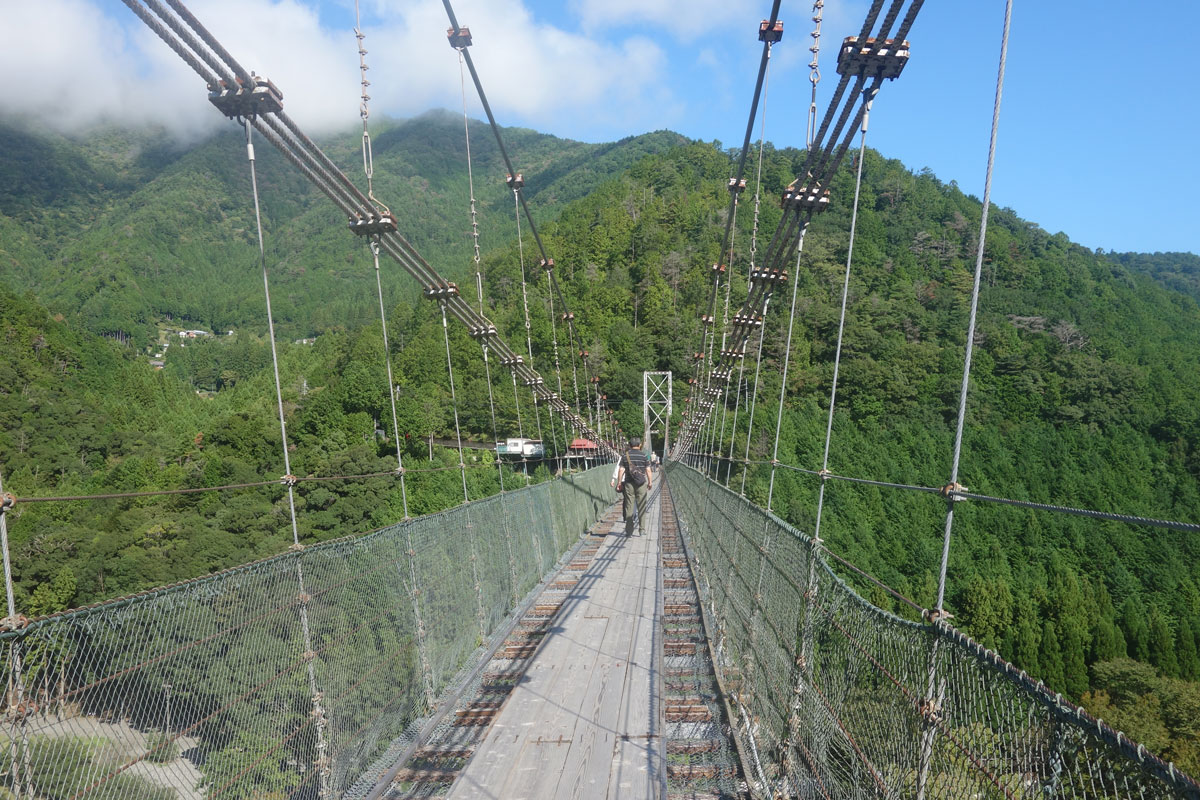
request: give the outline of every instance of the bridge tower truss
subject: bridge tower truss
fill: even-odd
[[[644,449],[648,454],[653,448],[652,434],[661,433],[662,439],[662,451],[665,458],[668,451],[669,441],[669,424],[673,406],[673,384],[671,371],[644,371],[643,376],[643,395]]]

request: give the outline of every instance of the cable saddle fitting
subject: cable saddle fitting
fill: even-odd
[[[879,78],[893,80],[900,75],[909,58],[909,43],[906,39],[897,44],[894,39],[887,39],[881,42],[872,37],[860,43],[860,37],[853,36],[844,38],[842,47],[838,54],[837,71],[840,75],[854,76],[862,78]]]
[[[774,283],[784,284],[788,279],[788,275],[787,270],[775,269],[765,269],[757,268],[751,271],[750,276],[750,281],[758,281],[769,284]]]
[[[209,100],[222,114],[231,119],[248,119],[269,113],[277,113],[282,111],[282,94],[271,81],[251,73],[250,84],[246,85],[241,78],[237,78],[237,86],[231,86],[226,80],[220,80],[215,84],[208,84]]]
[[[769,20],[761,20],[758,36],[759,41],[773,44],[778,42],[782,39],[783,33],[783,20],[776,20],[772,27]]]
[[[453,28],[447,29],[447,36],[449,44],[453,49],[461,51],[472,45],[472,35],[468,27],[461,27],[457,31]]]
[[[821,189],[819,185],[815,187],[802,186],[798,189],[794,180],[782,195],[782,204],[783,208],[810,209],[816,214],[827,209],[830,201],[830,194],[829,189]]]

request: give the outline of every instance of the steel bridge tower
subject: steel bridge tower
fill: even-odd
[[[664,459],[667,455],[669,444],[669,425],[673,404],[673,390],[672,373],[668,371],[644,371],[643,376],[643,394],[644,450],[648,455],[652,450],[652,434],[661,432],[663,445],[662,450]]]

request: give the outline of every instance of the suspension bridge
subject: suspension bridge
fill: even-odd
[[[379,261],[395,261],[439,308],[444,332],[453,318],[480,344],[495,429],[492,366],[511,380],[521,434],[594,441],[581,469],[537,485],[504,486],[495,497],[470,497],[448,333],[446,360],[463,492],[463,504],[440,513],[410,518],[393,395],[394,472],[336,479],[392,478],[404,497],[404,519],[377,531],[313,545],[300,542],[293,491],[300,482],[331,478],[293,475],[276,358],[276,395],[285,475],[281,479],[183,492],[286,486],[293,545],[284,553],[198,579],[32,620],[15,607],[8,544],[10,511],[21,503],[86,501],[97,498],[1,496],[0,515],[8,612],[0,631],[7,694],[0,729],[0,797],[53,798],[755,797],[840,798],[1077,797],[1200,798],[1200,784],[955,629],[943,605],[955,504],[992,502],[1196,533],[1198,525],[974,494],[957,481],[996,129],[994,121],[952,470],[945,486],[911,486],[835,474],[828,469],[837,381],[835,361],[823,463],[812,470],[780,464],[777,430],[770,462],[733,452],[738,414],[754,416],[765,320],[777,298],[791,297],[776,427],[781,425],[797,289],[794,273],[809,221],[829,204],[830,183],[858,133],[865,139],[872,102],[886,81],[901,76],[921,0],[874,0],[860,31],[839,44],[837,88],[823,117],[817,115],[822,0],[812,3],[812,97],[804,167],[783,197],[784,216],[759,253],[757,213],[744,304],[731,310],[733,233],[772,48],[783,38],[779,0],[759,26],[762,55],[741,155],[728,184],[730,203],[721,251],[729,262],[715,264],[683,420],[653,481],[646,535],[627,537],[613,502],[613,467],[623,440],[579,333],[470,56],[472,37],[445,0],[449,42],[472,79],[507,167],[520,248],[526,348],[512,348],[484,312],[478,237],[475,241],[476,304],[425,260],[400,233],[400,221],[374,193],[364,37],[358,25],[365,191],[347,177],[284,112],[281,89],[240,65],[179,0],[122,0],[204,81],[211,104],[243,127],[258,219],[254,135],[272,145],[339,208],[373,255],[389,384],[393,383]],[[940,582],[933,609],[892,594],[913,612],[908,620],[869,604],[834,572],[875,580],[827,548],[819,533],[826,485],[839,480],[936,495],[947,507]],[[801,532],[772,513],[777,469],[802,472],[821,485],[814,530]],[[548,289],[553,347],[534,364],[523,233],[527,231]],[[670,378],[646,375],[646,431],[670,436]],[[757,463],[771,467],[765,509],[732,487],[732,468]],[[259,221],[259,255],[273,349],[269,270]],[[1006,12],[995,101],[999,113],[1009,18]],[[852,222],[845,279],[854,259]],[[470,215],[478,232],[472,175]]]

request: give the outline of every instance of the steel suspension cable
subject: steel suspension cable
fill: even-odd
[[[367,92],[370,82],[365,75],[368,69],[366,61],[367,50],[363,47],[365,36],[362,32],[358,0],[355,0],[355,25],[354,30],[358,45],[361,93],[360,100],[360,116],[363,124],[362,143],[362,151],[364,170],[367,186],[367,198],[381,207],[387,215],[391,217],[390,210],[373,195],[373,151],[369,128],[369,102],[370,98]]]
[[[765,130],[769,81],[769,73],[764,78],[761,119],[760,124],[759,151],[756,170],[753,221],[752,227],[747,288],[748,295],[752,286],[751,277],[756,270],[762,187],[762,177],[765,149]],[[733,453],[736,435],[738,410],[740,403],[742,385],[744,381],[745,360],[743,347],[743,355],[738,361],[738,381],[731,435],[725,485],[729,487]],[[759,351],[761,356],[761,337]]]
[[[267,83],[242,68],[179,2],[171,2],[178,15],[173,14],[158,0],[145,0],[146,5],[162,18],[162,23],[134,0],[124,0],[134,13],[205,80],[214,95],[240,92],[247,84],[266,87]],[[278,106],[279,94],[271,87],[277,107],[262,114],[250,113],[250,121],[258,131],[354,221],[376,218],[377,208],[312,142]],[[456,289],[425,262],[406,240],[392,232],[381,235],[381,249],[421,282],[427,289],[443,294],[456,293]],[[456,296],[448,298],[449,311],[467,326],[476,328],[487,321],[468,307]],[[524,382],[533,387],[535,395],[548,399],[549,390],[541,387],[535,371],[526,365],[516,364]],[[509,357],[506,345],[498,339],[493,346],[505,358]],[[551,403],[561,415],[570,412],[565,403]],[[241,113],[219,105],[227,116],[241,118]],[[191,32],[196,32],[203,41],[199,41]]]
[[[471,76],[503,161],[508,171],[509,183],[514,192],[518,216],[523,211],[531,234],[540,253],[542,266],[549,270],[553,270],[554,262],[549,256],[523,192],[523,178],[515,169],[503,141],[498,124],[467,46],[455,46]],[[450,0],[442,0],[451,26],[449,33],[451,42],[470,42],[466,30],[459,25]],[[565,402],[555,409],[561,416],[566,413]],[[569,312],[560,291],[559,300],[564,312]],[[574,337],[574,324],[568,319],[572,340]],[[579,417],[579,403],[576,399],[575,416]],[[606,449],[613,450],[609,444],[600,442]],[[552,279],[554,290],[558,291],[557,282]],[[564,416],[564,428],[567,421]]]
[[[774,0],[770,17],[760,31],[763,47],[744,138],[737,166],[728,184],[731,195],[730,204],[719,257],[724,258],[726,252],[730,250],[735,211],[740,191],[744,185],[743,176],[760,99],[766,87],[769,62],[775,40],[769,35],[778,20],[780,0]],[[712,343],[715,339],[714,319],[722,271],[718,263],[714,268],[713,283],[702,330],[701,353],[708,353],[708,374],[712,369]],[[709,384],[707,373],[702,390],[699,378],[703,362],[698,360],[695,367],[689,398],[695,400],[701,391],[707,400]],[[683,443],[682,438],[676,448]],[[701,449],[706,449],[702,442]]]
[[[731,236],[729,255],[727,260],[730,273],[727,277],[724,297],[721,352],[726,349],[729,318],[730,298],[732,282],[734,240]],[[727,399],[729,380],[728,372],[722,375],[720,389],[722,410],[720,430],[712,449],[713,453],[717,454],[724,449],[724,435],[728,412]],[[739,205],[735,201],[733,211],[735,216]]]
[[[971,366],[987,226],[990,207],[990,197],[994,163],[1012,12],[1012,0],[1007,0],[1006,5],[990,136],[979,234],[973,282],[962,379],[961,383],[949,486],[957,488]],[[936,611],[942,613],[954,509],[954,501],[952,497],[948,502],[947,513],[945,522]]]
[[[839,323],[830,393],[830,398],[822,463],[820,474],[824,476],[828,474],[828,468],[841,358],[848,304],[849,285],[851,273],[862,180],[863,166],[866,157],[865,138],[869,122],[869,109],[872,101],[868,100],[866,105],[867,111],[863,118],[854,197],[841,304]],[[825,491],[827,480],[822,480],[819,487],[817,511],[813,538],[816,543],[822,542],[820,534]]]
[[[392,427],[395,446],[398,473],[400,480],[404,518],[409,519],[408,501],[405,474],[401,449],[401,439],[398,428],[398,417],[396,407],[396,388],[393,371],[381,281],[379,258],[379,244],[377,239],[369,243],[373,258],[380,314],[381,328],[386,369],[387,384],[392,421]]]
[[[456,388],[449,340],[446,303],[443,299],[439,304],[442,320],[444,341],[447,363],[448,382],[451,394],[453,417],[454,421],[460,472],[464,499],[464,503],[469,503],[470,499],[465,474],[465,464],[461,432],[458,413]]]
[[[473,245],[473,262],[475,266],[475,274],[480,315],[484,314],[481,268],[481,256],[479,240],[479,227],[477,217],[476,198],[474,193],[473,170],[466,96],[463,48],[458,49],[464,126],[464,136],[468,174],[468,182],[470,202],[470,211]]]
[[[294,494],[294,479],[292,475],[283,403],[265,249],[251,125],[247,119],[244,123],[247,154],[250,169],[260,266],[264,283],[264,293],[273,371],[289,505],[289,512],[294,548],[300,549]],[[317,735],[317,765],[320,797],[329,797],[328,770],[324,757],[326,746],[324,734],[325,717],[312,660],[308,660],[306,666],[313,707],[312,711]],[[299,611],[305,652],[312,652],[313,648],[306,601],[300,602]],[[307,597],[302,561],[296,560],[297,581],[301,597]]]
[[[517,232],[518,250],[521,278],[523,309],[527,343],[527,350],[530,369],[534,368],[531,334],[531,319],[529,309],[522,230],[519,204],[520,200],[519,190],[513,188],[514,195],[515,217]],[[531,389],[534,393],[534,406],[539,440],[543,440],[543,433],[540,416],[540,409],[535,384],[530,384]]]
[[[407,491],[399,432],[396,404],[396,392],[392,360],[390,350],[379,258],[380,250],[379,236],[375,235],[368,241],[373,260],[381,325],[381,331],[386,370],[387,386],[392,423],[392,430],[405,519],[409,518]],[[362,152],[368,199],[381,205],[385,214],[392,216],[387,206],[377,201],[373,194],[373,151],[369,129],[369,103],[366,55],[360,17],[359,2],[355,0],[355,34],[358,45],[361,90],[360,103],[360,116],[363,124],[362,141]]]
[[[809,51],[813,54],[812,60],[809,65],[810,69],[811,99],[807,121],[806,142],[806,150],[812,147],[816,121],[817,107],[817,88],[821,78],[819,67],[820,42],[823,13],[824,0],[816,0],[813,4],[813,21],[816,25],[810,35],[813,41]]]
[[[788,320],[788,329],[784,353],[784,358],[774,441],[771,472],[768,493],[767,510],[772,511],[773,493],[778,462],[779,441],[782,427],[782,415],[787,386],[787,380],[790,363],[790,352],[793,333],[796,302],[799,282],[796,278],[799,272],[799,268],[802,251],[803,240],[807,225],[802,228],[800,235],[800,240],[796,255],[795,270],[793,276],[791,302]]]
[[[548,306],[549,318],[552,336],[552,348],[558,397],[562,397],[562,382],[557,332],[557,324],[554,309],[554,291],[552,275],[547,270]],[[567,436],[565,419],[562,419],[564,438]],[[551,435],[553,440],[553,424],[551,420]]]
[[[947,488],[947,510],[943,534],[943,543],[936,603],[931,619],[936,624],[945,624],[944,598],[955,502],[956,498],[951,490],[961,489],[958,479],[968,391],[987,225],[990,206],[990,195],[1011,20],[1012,0],[1006,0],[1001,46],[990,135],[980,229],[972,291],[953,452],[950,482]],[[930,772],[936,731],[934,726],[928,726],[922,733],[917,781],[917,800],[924,800]],[[941,686],[936,686],[937,656],[940,639],[934,639],[928,658],[925,694],[925,704],[934,709],[940,708],[944,692],[944,678]]]
[[[761,366],[763,346],[766,331],[765,316],[772,296],[768,294],[763,303],[763,316],[764,320],[760,327],[753,386],[750,396],[750,403],[748,413],[749,418],[746,444],[745,457],[748,461],[751,444],[758,387]],[[748,469],[743,469],[740,491],[741,496],[745,497],[745,486]]]

